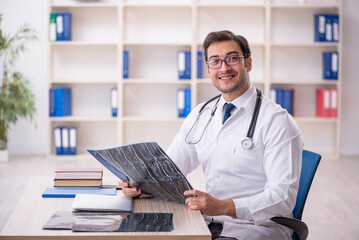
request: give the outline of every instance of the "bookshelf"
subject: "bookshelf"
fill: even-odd
[[[176,94],[178,88],[191,88],[191,108],[219,93],[206,76],[205,65],[203,69],[203,78],[197,79],[197,51],[201,49],[202,41],[208,32],[226,29],[245,36],[248,40],[252,51],[253,67],[250,75],[251,81],[269,97],[271,88],[294,88],[294,117],[302,132],[306,148],[326,156],[338,157],[339,153],[340,119],[340,106],[337,118],[318,118],[315,113],[317,88],[334,88],[338,90],[338,100],[340,104],[341,88],[341,38],[338,43],[314,42],[314,13],[339,13],[341,33],[342,17],[341,0],[149,0],[104,0],[86,3],[72,0],[48,0],[48,12],[70,12],[72,16],[72,40],[67,42],[48,42],[48,89],[55,87],[72,87],[72,116],[62,117],[48,117],[48,127],[49,135],[48,154],[54,157],[53,126],[75,126],[78,130],[78,154],[73,158],[85,158],[87,148],[102,148],[142,141],[156,141],[166,150],[184,120],[177,117]],[[339,55],[339,76],[337,81],[322,80],[322,51],[337,51]],[[191,80],[178,80],[177,71],[177,53],[181,50],[191,51]],[[110,88],[118,88],[118,116],[112,118],[110,104]],[[123,50],[129,50],[129,78],[123,79]]]

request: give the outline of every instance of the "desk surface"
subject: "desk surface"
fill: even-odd
[[[187,239],[211,239],[210,233],[199,211],[192,211],[188,209],[186,205],[167,201],[163,201],[155,199],[134,199],[134,212],[166,212],[173,213],[174,229],[170,232],[138,232],[134,233],[106,232],[91,232],[87,233],[81,232],[74,232],[67,230],[43,230],[42,227],[51,216],[57,211],[71,211],[74,198],[42,198],[41,196],[46,187],[51,187],[51,181],[47,178],[33,178],[29,183],[26,189],[23,193],[19,193],[20,198],[18,204],[9,218],[0,235],[0,239],[93,239]]]

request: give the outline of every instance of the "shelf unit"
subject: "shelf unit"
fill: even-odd
[[[207,77],[204,66],[202,79],[197,79],[197,51],[201,49],[201,44],[208,32],[226,29],[245,36],[249,41],[252,52],[253,68],[250,74],[252,82],[268,96],[272,87],[289,87],[294,89],[294,116],[301,130],[306,148],[334,158],[339,155],[340,117],[340,106],[337,118],[315,118],[315,90],[321,87],[338,88],[338,100],[340,104],[341,90],[341,40],[337,43],[322,43],[314,42],[314,13],[338,13],[340,17],[340,32],[342,28],[342,0],[150,0],[104,0],[86,3],[73,0],[49,0],[49,12],[72,12],[72,42],[48,42],[48,87],[65,86],[72,88],[73,104],[73,115],[69,117],[48,118],[49,139],[48,154],[54,156],[52,128],[56,126],[77,126],[78,133],[78,158],[84,157],[87,148],[102,148],[144,141],[156,141],[166,150],[184,120],[177,117],[176,102],[176,91],[180,88],[191,88],[192,96],[191,103],[193,107],[219,93]],[[339,51],[339,79],[335,81],[326,81],[321,78],[322,66],[321,52],[331,50]],[[192,71],[190,80],[177,80],[177,53],[180,49],[191,51],[191,63]],[[110,90],[113,86],[118,88],[118,118],[111,117],[110,100]],[[129,79],[123,79],[123,50],[130,51],[129,66]]]

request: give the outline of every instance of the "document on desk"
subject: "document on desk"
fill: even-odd
[[[176,202],[183,203],[188,196],[184,196],[183,192],[193,188],[180,170],[159,145],[155,142],[144,142],[112,148],[97,150],[88,150],[88,152],[96,158],[99,162],[120,179],[124,179],[129,181],[130,185],[138,188],[156,198],[174,201]]]

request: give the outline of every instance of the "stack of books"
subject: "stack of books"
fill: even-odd
[[[54,187],[85,188],[99,188],[102,186],[103,168],[65,168],[63,169],[57,169],[55,172],[54,183]]]

